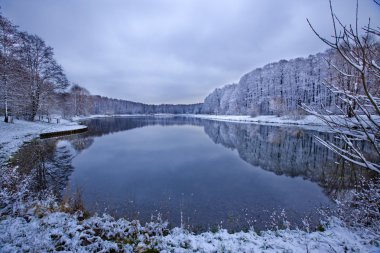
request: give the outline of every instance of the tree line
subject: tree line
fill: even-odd
[[[203,108],[203,113],[217,114],[236,114],[257,116],[255,115],[269,115],[302,114],[307,113],[302,109],[302,105],[305,104],[314,108],[332,112],[336,114],[348,113],[353,116],[350,108],[327,83],[334,84],[335,87],[343,87],[357,94],[363,94],[363,89],[359,86],[355,86],[355,80],[347,76],[336,70],[337,68],[346,70],[350,75],[355,72],[354,68],[347,63],[338,52],[330,49],[322,53],[311,55],[306,58],[299,58],[288,60],[282,60],[278,62],[268,64],[261,68],[258,68],[244,75],[237,84],[231,84],[214,90],[205,100]],[[380,47],[376,41],[372,41],[371,47],[374,52],[378,52]],[[376,84],[373,76],[369,76],[369,85],[373,88]]]
[[[65,93],[61,98],[62,109],[62,115],[65,117],[70,117],[74,115],[89,115],[110,114],[108,115],[117,114],[155,114],[159,113],[180,114],[196,114],[201,112],[202,103],[194,104],[161,104],[159,105],[147,104],[125,100],[110,98],[98,95],[92,95],[84,88],[74,84],[71,88],[69,93]]]

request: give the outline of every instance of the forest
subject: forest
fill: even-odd
[[[355,84],[356,80],[348,76],[355,73],[355,68],[346,61],[334,50],[329,49],[324,52],[304,58],[298,58],[289,60],[282,60],[278,62],[268,64],[261,68],[258,68],[242,76],[240,80],[237,84],[231,84],[214,90],[211,94],[206,97],[202,109],[202,113],[211,114],[250,115],[252,116],[261,115],[273,115],[304,114],[308,113],[301,108],[303,104],[337,114],[341,114],[348,111],[349,107],[331,88],[330,86],[341,87],[356,94],[363,94],[363,88]],[[369,76],[368,82],[369,87],[374,90],[376,87],[376,80],[375,76]],[[373,52],[379,57],[380,48],[378,42],[372,45]],[[349,74],[345,75],[335,69],[343,69]]]

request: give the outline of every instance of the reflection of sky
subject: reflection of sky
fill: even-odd
[[[75,169],[71,177],[72,188],[79,186],[83,191],[83,197],[88,208],[95,210],[95,202],[102,207],[107,206],[119,215],[123,215],[132,200],[134,208],[140,212],[140,218],[147,219],[157,210],[162,210],[171,212],[169,219],[178,225],[180,216],[179,211],[183,211],[185,216],[192,217],[193,222],[203,224],[213,224],[226,219],[226,216],[243,215],[257,219],[268,219],[270,215],[263,210],[271,211],[285,208],[292,217],[313,213],[315,208],[330,203],[328,199],[317,184],[298,178],[280,176],[253,166],[247,163],[240,158],[237,152],[216,144],[204,133],[203,128],[195,126],[151,126],[107,135],[95,139],[94,143],[75,158],[73,162]]]

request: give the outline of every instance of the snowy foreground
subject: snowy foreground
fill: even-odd
[[[115,220],[107,215],[97,216],[82,220],[78,216],[60,212],[55,212],[40,218],[34,216],[3,219],[0,223],[0,242],[2,252],[34,251],[39,252],[50,251],[97,252],[142,252],[155,249],[161,252],[376,252],[375,246],[371,244],[374,239],[367,235],[354,232],[344,227],[337,221],[333,221],[328,229],[323,232],[313,232],[309,233],[298,230],[283,230],[263,232],[259,235],[253,231],[229,234],[226,230],[221,230],[215,233],[208,232],[196,235],[178,227],[168,232],[164,223],[149,223],[142,227],[137,221],[130,222],[123,219]]]
[[[18,174],[16,169],[2,166],[0,173],[0,252],[52,252],[56,251],[77,252],[379,252],[380,238],[378,230],[348,226],[337,218],[329,218],[327,222],[323,224],[323,232],[317,231],[310,232],[294,229],[281,229],[274,231],[265,231],[258,234],[254,230],[230,234],[225,230],[221,229],[217,232],[207,232],[200,234],[194,234],[182,228],[176,228],[169,230],[166,223],[159,220],[143,225],[137,221],[117,220],[107,215],[89,217],[81,211],[76,211],[65,204],[57,203],[53,196],[48,193],[35,196],[29,191],[29,177]],[[13,124],[0,123],[0,140],[2,159],[0,165],[26,141],[29,141],[41,133],[76,129],[81,126],[76,123],[66,122],[59,124],[53,124],[41,122],[33,122],[17,121]]]

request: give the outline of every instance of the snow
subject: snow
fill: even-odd
[[[337,219],[331,219],[330,224],[324,232],[308,232],[300,230],[288,230],[264,231],[260,235],[253,231],[235,233],[231,234],[222,229],[215,233],[207,232],[198,235],[181,228],[175,228],[169,231],[165,223],[155,222],[147,223],[144,227],[137,221],[128,221],[124,219],[116,220],[109,215],[95,216],[83,220],[80,215],[55,212],[40,218],[33,216],[27,219],[22,217],[13,217],[0,221],[0,238],[1,252],[17,252],[24,251],[43,252],[59,250],[78,252],[108,252],[112,250],[122,250],[126,252],[141,252],[145,250],[154,248],[162,252],[376,252],[376,235],[348,229]]]
[[[237,122],[258,123],[273,123],[277,124],[296,125],[301,125],[322,126],[326,125],[317,117],[313,115],[304,116],[303,118],[299,119],[293,119],[288,116],[284,116],[280,117],[271,115],[262,115],[254,117],[249,116],[245,115],[218,115],[193,114],[185,116],[221,121]]]
[[[354,252],[369,252],[376,248],[368,243],[371,238],[364,238],[343,226],[339,220],[332,219],[330,227],[325,232],[313,232],[309,233],[301,230],[288,230],[264,231],[259,235],[253,231],[229,234],[226,230],[221,230],[216,233],[207,232],[199,235],[195,235],[178,228],[173,230],[171,234],[161,239],[161,246],[162,252],[258,252],[342,252],[346,250]]]
[[[84,128],[86,126],[80,125],[76,122],[72,122],[62,119],[61,119],[59,124],[55,123],[50,123],[39,121],[32,122],[14,119],[14,123],[4,123],[2,118],[0,116],[0,165],[7,161],[10,156],[22,146],[24,142],[28,142],[35,138],[39,137],[40,133],[47,133],[60,131],[73,130]]]
[[[372,60],[372,64],[376,69],[380,70],[380,66],[378,65],[377,64],[375,60]]]
[[[197,114],[184,114],[180,116],[199,118],[211,120],[228,122],[243,123],[265,124],[268,125],[291,125],[306,128],[324,130],[328,130],[326,124],[316,116],[312,115],[303,116],[302,118],[296,119],[288,116],[284,116],[280,117],[272,115],[262,115],[254,117],[249,116],[245,115],[219,115]]]

